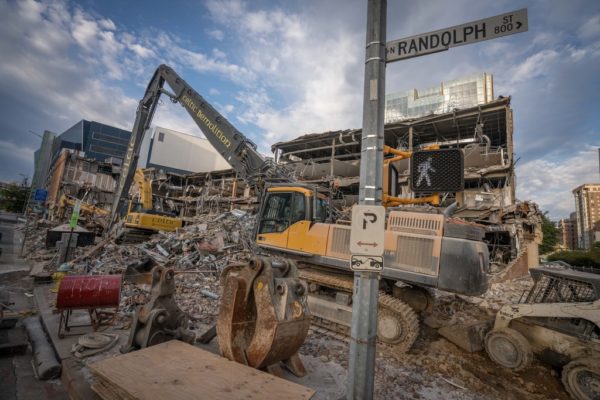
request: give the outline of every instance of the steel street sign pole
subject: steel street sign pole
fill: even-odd
[[[361,152],[359,206],[353,207],[353,212],[350,249],[352,254],[350,268],[355,269],[347,399],[369,399],[373,397],[377,326],[377,313],[379,273],[383,268],[383,239],[378,235],[385,225],[375,226],[375,222],[384,223],[385,212],[380,209],[382,202],[385,86],[385,67],[387,63],[446,50],[450,48],[528,31],[527,8],[452,27],[386,43],[386,20],[387,0],[368,0],[363,120]],[[423,169],[422,173],[429,187],[431,178]]]
[[[367,205],[380,206],[382,202],[384,125],[386,20],[387,0],[368,0],[364,94],[360,176],[359,205]],[[369,399],[373,397],[377,326],[377,313],[379,273],[371,271],[355,272],[349,362],[347,399]]]

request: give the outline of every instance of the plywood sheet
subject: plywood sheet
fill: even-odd
[[[103,360],[88,366],[103,388],[109,390],[97,390],[105,393],[104,398],[114,398],[105,392],[111,391],[113,395],[120,394],[119,398],[136,399],[167,399],[171,400],[198,399],[283,399],[288,400],[309,399],[315,394],[313,390],[229,360],[179,341],[171,341],[113,358]]]

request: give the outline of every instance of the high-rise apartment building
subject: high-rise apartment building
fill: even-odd
[[[589,250],[596,239],[596,229],[598,229],[600,218],[600,184],[584,184],[574,189],[573,192],[575,199],[577,226],[578,248]]]

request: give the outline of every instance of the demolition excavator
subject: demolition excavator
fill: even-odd
[[[134,182],[137,189],[131,200],[128,201],[127,212],[125,219],[123,232],[121,238],[122,241],[130,243],[144,241],[151,235],[160,231],[173,231],[183,226],[183,220],[172,213],[154,209],[153,205],[152,184],[152,180],[146,176],[146,170],[142,169],[136,169],[134,175]]]
[[[255,145],[169,67],[162,64],[155,72],[139,105],[137,115],[116,193],[111,221],[124,214],[127,196],[134,174],[142,138],[149,126],[161,95],[166,95],[170,100],[183,106],[213,146],[248,184],[252,186],[259,197],[260,207],[255,230],[255,242],[258,247],[272,256],[281,256],[295,260],[300,278],[307,284],[308,304],[313,323],[323,328],[349,336],[351,324],[353,275],[350,265],[350,222],[336,219],[325,189],[295,181],[283,166],[263,157],[257,150]],[[479,295],[488,289],[488,249],[483,240],[483,231],[470,225],[454,222],[439,210],[430,207],[428,212],[403,211],[395,207],[408,201],[394,194],[397,180],[396,162],[411,154],[386,146],[384,205],[388,206],[386,216],[384,267],[381,274],[378,319],[378,344],[390,347],[399,353],[408,350],[419,335],[419,322],[416,313],[432,306],[428,288],[435,288],[458,294]],[[409,201],[439,205],[439,196],[433,196]],[[242,310],[242,300],[236,301],[242,313],[253,314]],[[216,327],[236,325],[218,323]],[[246,282],[243,286],[251,288],[253,283]],[[305,316],[302,307],[297,315]]]

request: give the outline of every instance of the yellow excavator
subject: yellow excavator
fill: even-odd
[[[60,219],[64,219],[67,214],[67,208],[70,207],[71,209],[75,207],[77,200],[73,197],[63,194],[58,201],[58,205],[57,214]],[[105,216],[110,214],[110,211],[106,210],[106,209],[82,202],[80,206],[80,213],[83,215],[96,215]]]
[[[124,225],[125,229],[122,241],[131,242],[143,241],[150,235],[159,231],[173,231],[183,226],[183,220],[172,213],[155,210],[153,207],[152,184],[152,180],[146,177],[145,169],[136,169],[134,177],[135,187],[135,191],[128,203],[127,212]]]
[[[269,254],[295,259],[299,267],[299,276],[308,283],[308,300],[313,322],[321,327],[349,336],[351,323],[353,283],[353,272],[350,265],[350,221],[337,220],[325,191],[314,185],[300,183],[290,176],[283,166],[265,158],[256,150],[256,146],[168,66],[162,64],[156,71],[139,105],[112,211],[112,222],[124,213],[128,190],[133,178],[143,136],[149,126],[161,95],[165,94],[174,102],[182,105],[199,127],[213,146],[260,196],[260,208],[255,229],[255,241],[258,247]],[[434,195],[421,199],[405,199],[397,196],[398,184],[397,163],[412,154],[386,146],[387,157],[384,162],[384,203],[387,207],[386,217],[384,263],[381,273],[378,318],[378,338],[380,344],[391,346],[395,351],[402,352],[410,348],[418,335],[419,323],[416,311],[422,311],[432,304],[427,288],[436,288],[449,292],[470,295],[481,295],[488,287],[488,246],[482,241],[484,233],[479,228],[452,220],[443,210],[430,207],[427,212],[405,211],[394,207],[406,203],[428,203],[439,206],[439,197]],[[172,91],[165,88],[165,81],[169,86]]]

